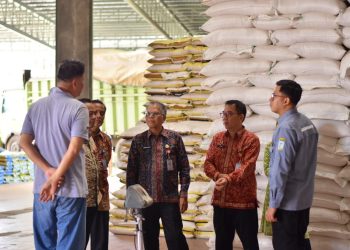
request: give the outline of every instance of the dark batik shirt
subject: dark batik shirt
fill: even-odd
[[[182,197],[186,197],[190,182],[190,169],[187,155],[183,141],[180,135],[174,131],[163,129],[159,136],[152,135],[149,130],[135,136],[132,142],[129,153],[127,171],[127,186],[135,184],[139,184],[144,187],[155,202],[179,202],[179,197],[178,184],[181,183],[180,196]],[[173,169],[169,169],[167,161],[171,160]]]
[[[109,185],[107,177],[108,177],[108,165],[111,158],[112,150],[112,145],[111,138],[106,134],[100,131],[98,134],[93,136],[94,141],[97,148],[93,152],[98,161],[99,165],[99,178],[98,182],[99,186],[99,191],[101,196],[98,205],[98,211],[108,211],[110,207],[109,202]]]

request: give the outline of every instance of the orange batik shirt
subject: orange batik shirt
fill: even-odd
[[[255,173],[256,161],[258,157],[260,148],[259,137],[243,128],[237,132],[234,138],[231,137],[228,131],[218,133],[214,136],[208,151],[204,166],[205,174],[215,181],[218,179],[219,174],[229,174],[228,183],[224,189],[220,191],[215,189],[213,194],[212,205],[224,208],[247,209],[257,207],[257,198],[256,191],[257,187]]]

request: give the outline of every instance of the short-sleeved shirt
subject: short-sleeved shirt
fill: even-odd
[[[69,93],[63,91],[59,88],[55,87],[51,89],[49,96],[39,100],[32,105],[27,114],[22,129],[22,134],[29,134],[33,136],[35,141],[35,145],[44,159],[53,167],[57,168],[61,162],[62,158],[67,151],[72,137],[79,137],[88,140],[88,132],[87,128],[89,118],[88,111],[85,105],[72,97]],[[82,149],[79,154],[74,160],[72,165],[66,173],[64,182],[56,194],[59,196],[74,198],[79,197],[86,197],[88,189],[85,174],[85,168],[84,153]],[[44,172],[37,165],[35,168],[34,193],[40,193],[42,186],[47,179]]]
[[[270,164],[270,207],[274,208],[278,208],[291,211],[303,210],[311,207],[314,190],[314,180],[316,168],[317,154],[318,133],[312,122],[304,115],[300,113],[295,109],[291,109],[285,113],[279,118],[277,128],[274,133],[273,137]]]

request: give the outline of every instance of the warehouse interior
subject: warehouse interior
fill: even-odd
[[[168,107],[168,113],[164,127],[181,133],[191,167],[190,206],[182,216],[184,231],[190,249],[215,249],[211,201],[213,185],[202,169],[213,135],[225,129],[219,114],[226,100],[236,99],[246,103],[247,115],[243,126],[257,135],[260,141],[260,152],[256,165],[258,211],[260,224],[268,179],[264,166],[264,151],[272,139],[278,116],[270,110],[269,99],[277,81],[283,79],[296,80],[304,90],[297,110],[309,117],[319,132],[313,204],[310,211],[310,223],[308,228],[312,249],[321,250],[350,250],[350,244],[350,41],[350,3],[344,0],[245,0],[70,0],[0,0],[0,59],[0,72],[4,79],[0,86],[2,96],[0,136],[4,148],[0,155],[0,249],[34,249],[32,222],[32,194],[33,166],[22,152],[8,152],[19,150],[17,135],[28,107],[40,98],[48,95],[49,89],[55,85],[55,72],[60,61],[72,55],[87,64],[86,86],[81,96],[103,100],[107,108],[106,118],[102,130],[113,137],[114,147],[109,179],[111,207],[109,249],[136,249],[135,225],[129,217],[129,223],[124,223],[125,210],[121,204],[125,199],[126,169],[131,142],[135,135],[147,130],[143,113],[146,101],[160,101]],[[260,249],[273,250],[271,237],[259,232]],[[244,249],[237,235],[234,241],[234,249]],[[161,237],[161,249],[167,249],[164,237]],[[26,74],[31,76],[24,80]]]

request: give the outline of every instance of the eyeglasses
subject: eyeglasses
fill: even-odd
[[[220,117],[222,118],[226,117],[230,117],[234,115],[237,115],[239,113],[229,112],[231,111],[226,112],[224,111],[220,113]]]
[[[274,93],[272,93],[271,96],[272,100],[273,99],[276,97],[287,97],[283,95],[278,95]]]
[[[157,112],[148,112],[144,111],[146,112],[141,112],[147,117],[156,117],[162,115],[161,113]]]

